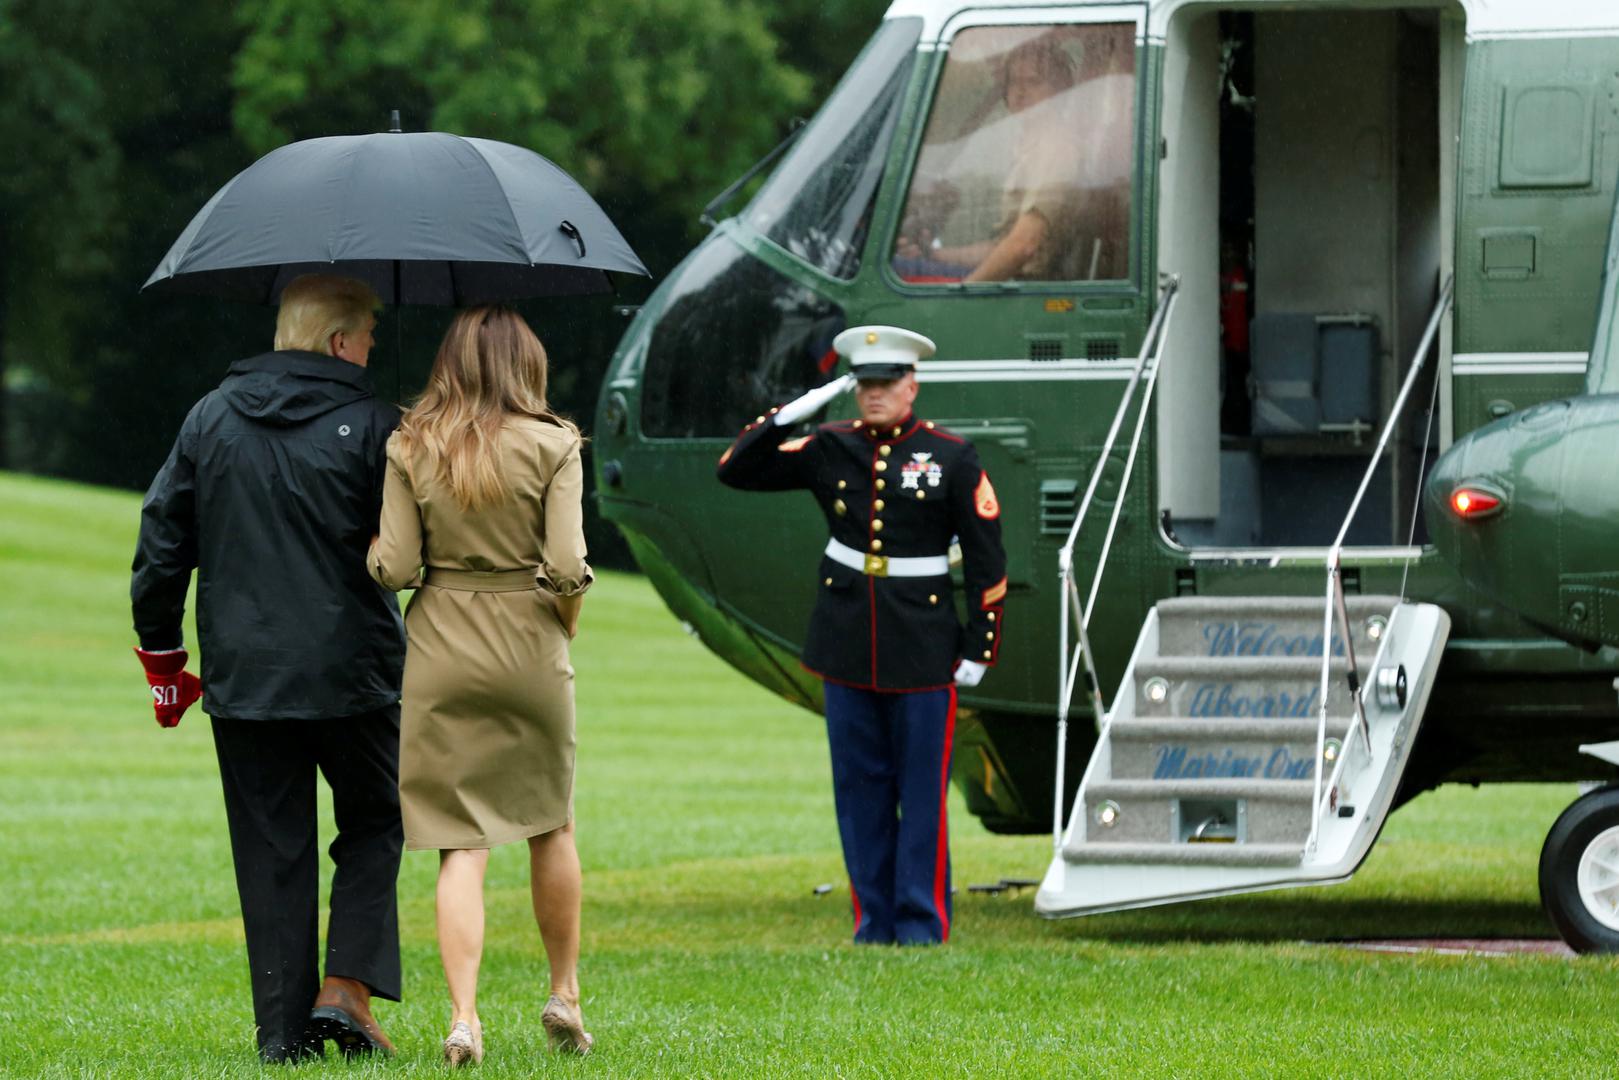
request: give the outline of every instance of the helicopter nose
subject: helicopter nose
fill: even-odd
[[[1586,532],[1584,524],[1594,513],[1619,510],[1619,498],[1594,495],[1581,459],[1594,453],[1585,436],[1601,428],[1590,408],[1598,399],[1580,398],[1545,402],[1513,414],[1459,438],[1435,464],[1424,488],[1424,509],[1430,537],[1438,550],[1467,583],[1539,626],[1566,637],[1579,636],[1580,627],[1565,628],[1561,610],[1571,568],[1567,538]],[[1594,510],[1593,502],[1603,502],[1606,511]]]

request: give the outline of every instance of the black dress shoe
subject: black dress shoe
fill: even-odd
[[[311,1036],[307,1032],[304,1039],[291,1044],[281,1044],[261,1046],[259,1053],[262,1061],[268,1064],[295,1064],[301,1061],[324,1057],[324,1042]]]

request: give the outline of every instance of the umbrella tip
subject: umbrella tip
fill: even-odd
[[[394,109],[390,111],[390,122],[389,133],[402,133],[400,117],[400,113],[398,109]]]

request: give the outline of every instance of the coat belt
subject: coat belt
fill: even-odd
[[[825,551],[826,556],[839,564],[872,576],[907,577],[925,577],[944,576],[949,574],[949,560],[947,555],[912,557],[894,557],[863,553],[834,539],[829,541]]]
[[[473,571],[428,567],[425,574],[424,585],[460,591],[487,592],[512,592],[533,590],[537,588],[537,569],[532,567],[514,570],[490,571]]]

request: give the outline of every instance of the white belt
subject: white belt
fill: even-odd
[[[839,564],[872,576],[915,577],[945,576],[949,574],[949,560],[947,555],[915,557],[893,557],[863,553],[834,539],[829,541],[825,551],[826,556]]]

